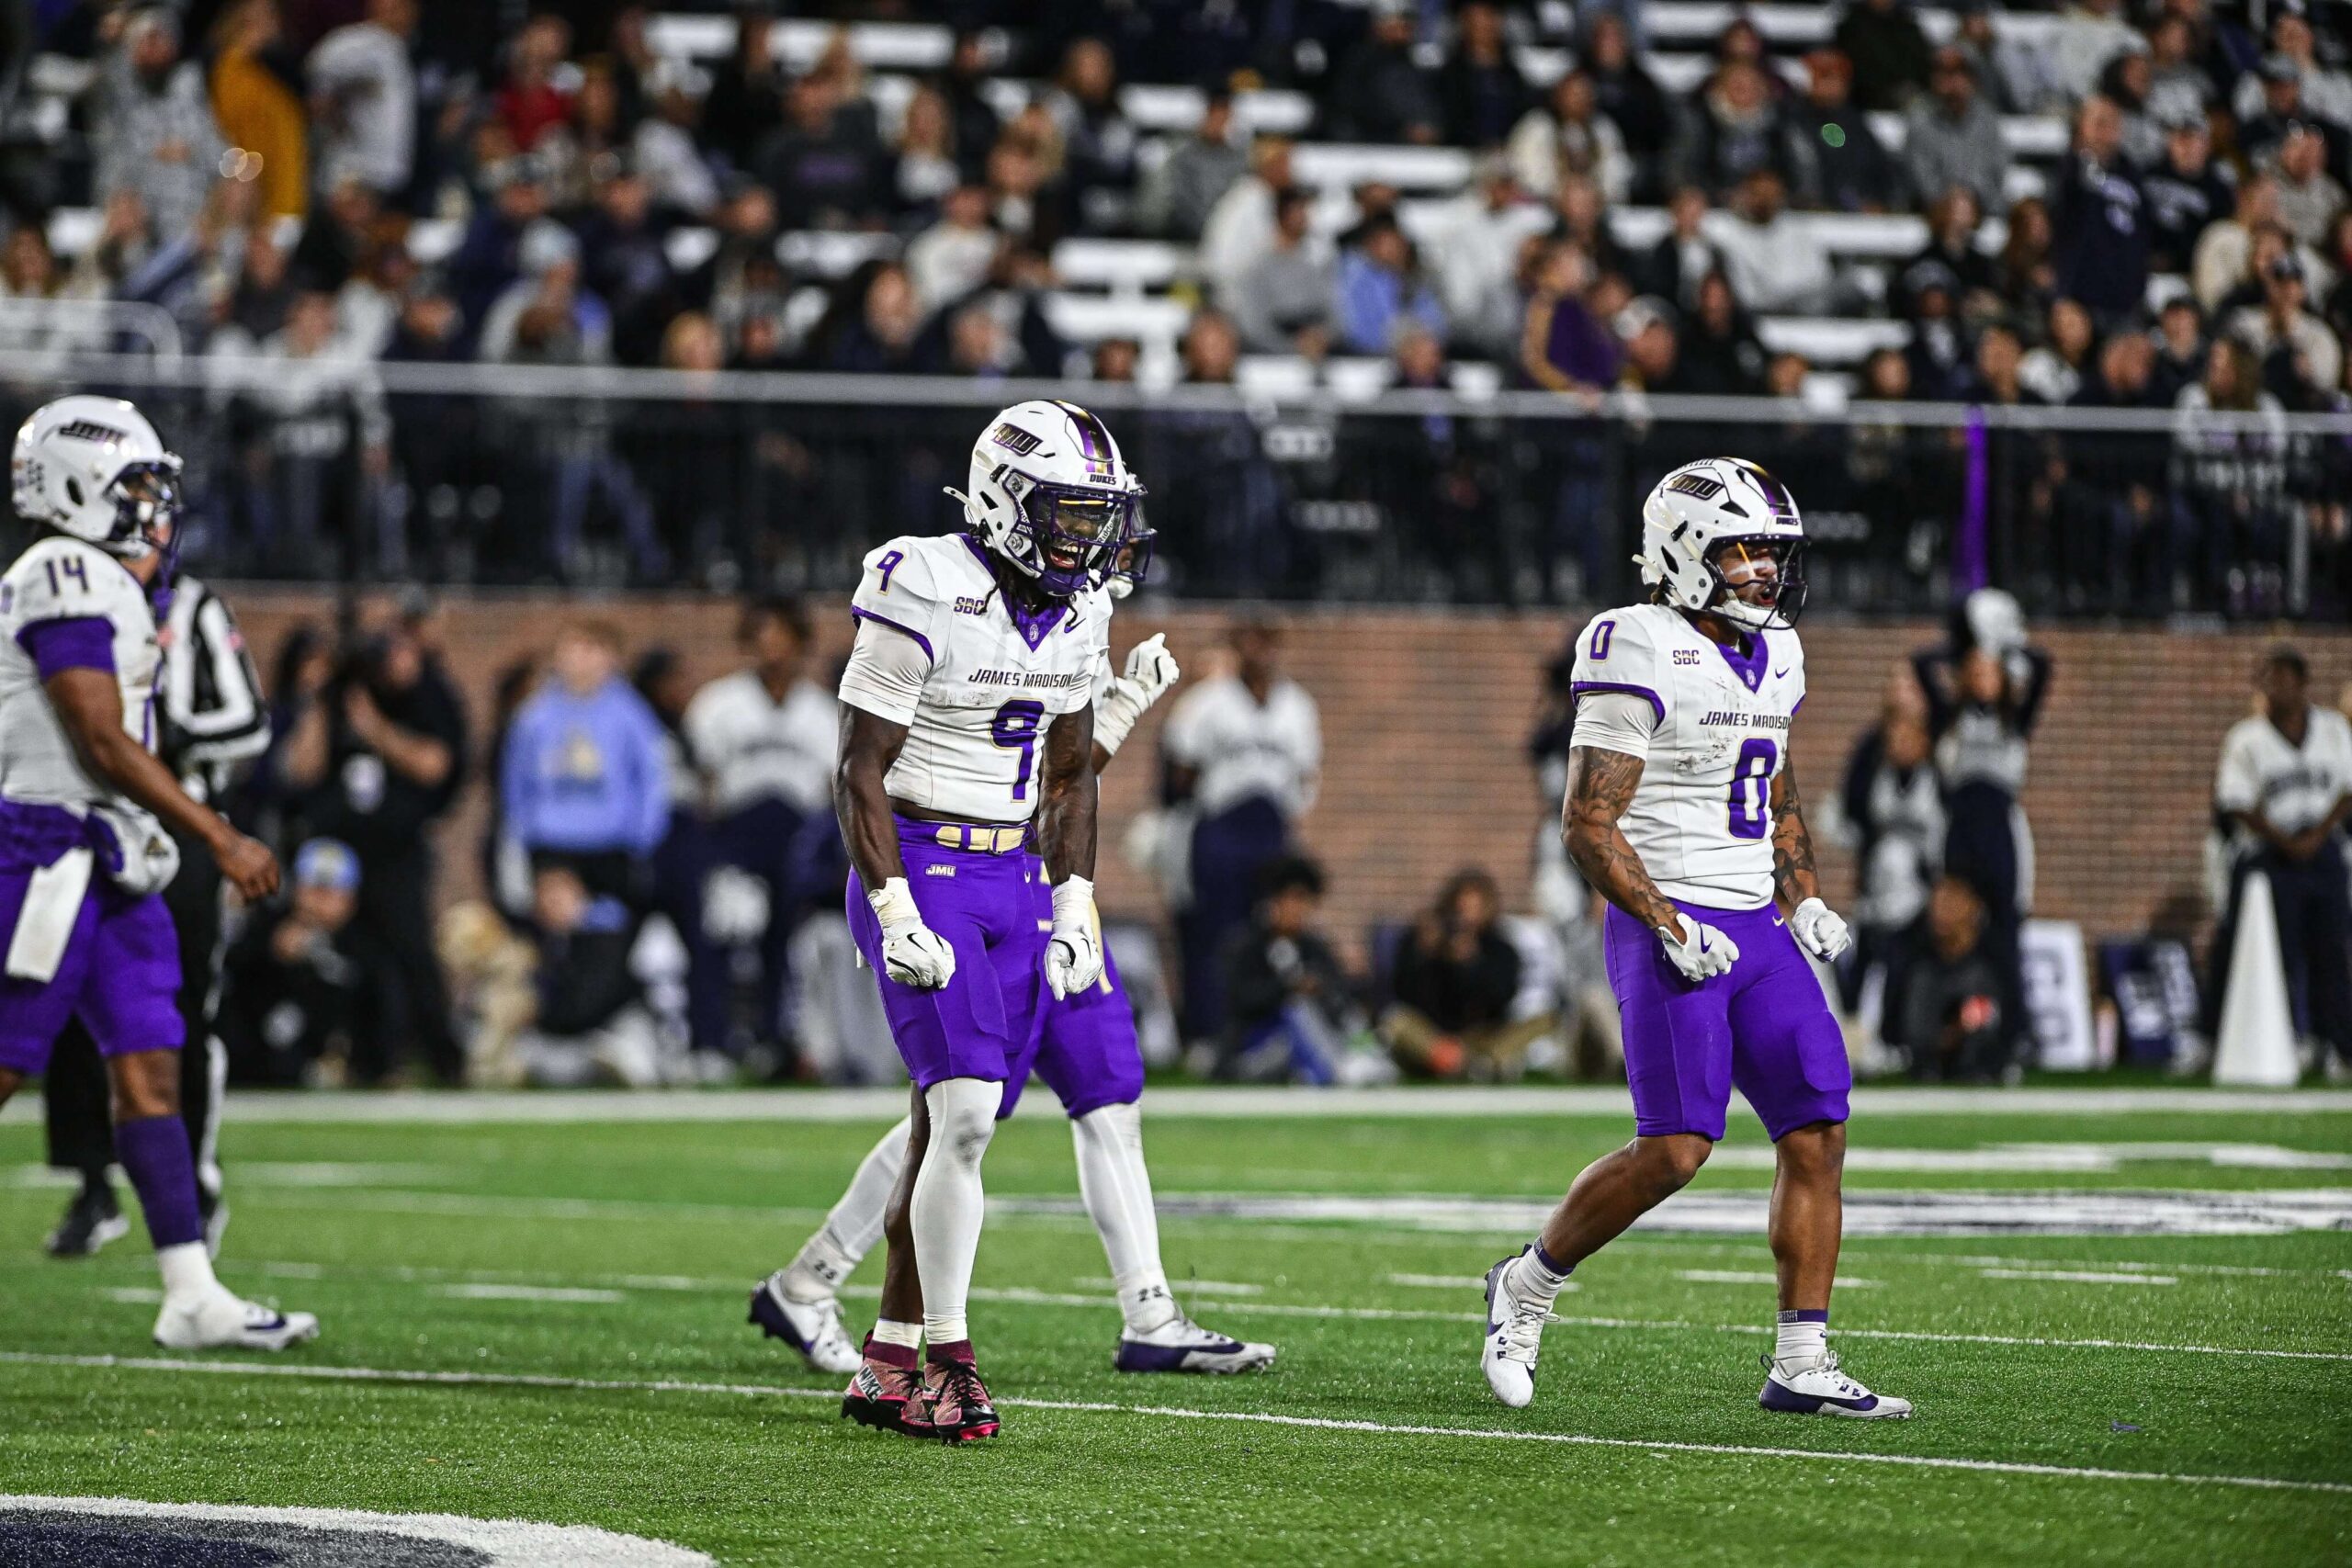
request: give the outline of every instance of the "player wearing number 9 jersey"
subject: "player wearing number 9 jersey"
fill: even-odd
[[[1032,1071],[1055,1093],[1070,1122],[1083,1203],[1103,1246],[1124,1325],[1112,1364],[1122,1372],[1230,1373],[1265,1369],[1275,1359],[1273,1345],[1238,1341],[1193,1323],[1176,1303],[1163,1267],[1139,1113],[1145,1074],[1132,1006],[1107,950],[1099,983],[1044,1005],[1036,1032],[1012,1062],[998,1120],[1011,1116]],[[890,1214],[890,1198],[911,1155],[912,1120],[899,1121],[873,1145],[822,1224],[786,1266],[773,1272],[752,1292],[749,1320],[767,1337],[786,1342],[815,1370],[854,1373],[843,1400],[843,1416],[881,1429],[905,1431],[911,1373],[869,1346],[862,1355],[843,1331],[839,1292],[876,1243],[888,1234],[879,1316],[910,1329],[925,1312],[902,1214]],[[1119,675],[1106,657],[1095,672],[1093,765],[1098,774],[1109,766],[1139,719],[1180,678],[1175,658],[1158,634],[1131,647]],[[1114,561],[1104,590],[1115,601],[1141,583],[1148,570],[1150,537],[1128,540]],[[1037,915],[1041,929],[1050,927],[1051,910],[1039,875]]]
[[[1793,624],[1804,602],[1802,520],[1786,487],[1757,466],[1728,457],[1684,465],[1661,479],[1643,508],[1641,567],[1652,601],[1599,615],[1578,638],[1564,836],[1570,859],[1606,899],[1606,968],[1620,1008],[1637,1137],[1583,1170],[1533,1244],[1489,1270],[1483,1368],[1497,1397],[1515,1407],[1531,1402],[1542,1326],[1570,1270],[1690,1179],[1724,1133],[1730,1089],[1738,1087],[1775,1143],[1778,1170],[1770,1228],[1781,1289],[1777,1342],[1758,1400],[1766,1410],[1870,1417],[1908,1416],[1908,1402],[1874,1394],[1841,1372],[1826,1340],[1827,1307],[1841,1234],[1840,1183],[1850,1075],[1840,1030],[1800,948],[1826,962],[1848,946],[1846,926],[1818,897],[1810,842],[1789,764],[1790,730],[1804,698],[1804,661]]]
[[[840,687],[843,726],[834,798],[854,873],[847,901],[854,934],[876,975],[892,1034],[914,1082],[915,1162],[906,1206],[924,1302],[922,1324],[879,1323],[873,1349],[910,1371],[918,1337],[930,1345],[922,1383],[902,1421],[950,1440],[993,1436],[999,1420],[977,1371],[965,1311],[983,1208],[979,1169],[1012,1063],[1034,1035],[1044,996],[1066,997],[1096,984],[1103,964],[1091,884],[1097,836],[1092,684],[1107,651],[1109,605],[1101,587],[1136,527],[1141,490],[1100,420],[1070,403],[1033,400],[1001,411],[973,446],[961,533],[896,538],[869,554],[853,604],[857,637]],[[1050,884],[1050,919],[1040,929],[1035,876]]]

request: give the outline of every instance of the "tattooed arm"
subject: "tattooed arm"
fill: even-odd
[[[1653,930],[1676,923],[1679,912],[1657,886],[1618,824],[1630,805],[1646,765],[1642,758],[1606,749],[1576,745],[1570,749],[1563,829],[1567,854],[1590,887]]]
[[[1774,777],[1770,797],[1773,822],[1774,885],[1783,908],[1791,909],[1819,894],[1810,832],[1804,820],[1792,761]]]

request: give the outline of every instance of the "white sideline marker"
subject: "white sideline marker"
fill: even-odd
[[[45,1514],[78,1514],[95,1517],[232,1522],[370,1534],[387,1538],[388,1544],[403,1540],[442,1541],[482,1553],[488,1568],[710,1568],[713,1560],[706,1554],[667,1543],[585,1526],[559,1525],[523,1520],[479,1519],[447,1514],[393,1514],[328,1508],[157,1503],[120,1498],[0,1495],[0,1515],[19,1510]]]
[[[2122,1470],[1939,1456],[1828,1451],[1758,1445],[1713,1444],[1575,1434],[1405,1425],[1253,1412],[1006,1397],[996,1402],[1004,1406],[1060,1412],[1141,1416],[1382,1435],[1540,1443],[1740,1458],[1780,1458],[1834,1464],[1870,1464],[2066,1479],[2161,1483],[2352,1495],[2352,1483]],[[531,1374],[511,1374],[13,1352],[0,1352],[0,1362],[95,1369],[437,1386],[520,1387],[565,1391],[706,1394],[838,1401],[838,1390],[667,1380],[600,1380]]]

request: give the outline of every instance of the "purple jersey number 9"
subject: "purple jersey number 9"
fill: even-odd
[[[1744,741],[1734,767],[1728,796],[1728,828],[1734,838],[1763,839],[1768,832],[1770,784],[1779,757],[1775,742],[1770,739],[1757,738]]]
[[[991,722],[991,738],[998,748],[1019,749],[1020,757],[1012,790],[1012,800],[1024,800],[1034,766],[1035,746],[1044,711],[1043,705],[1035,700],[1019,699],[1005,703],[996,713]]]

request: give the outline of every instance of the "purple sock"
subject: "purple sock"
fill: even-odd
[[[175,1114],[134,1119],[118,1122],[114,1128],[117,1156],[139,1197],[153,1244],[157,1249],[201,1240],[203,1235],[192,1152],[185,1122]]]

